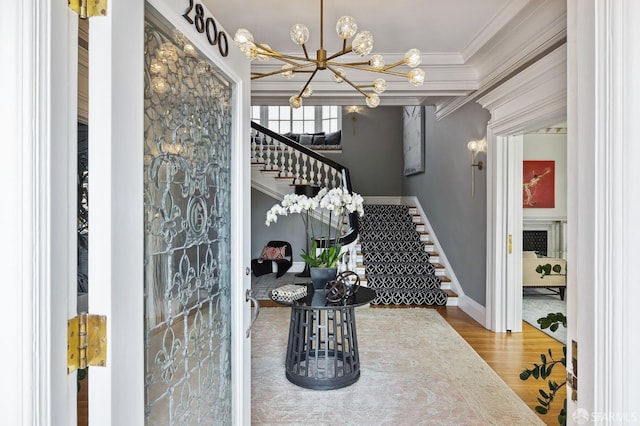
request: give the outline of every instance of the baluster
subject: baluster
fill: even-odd
[[[280,143],[279,156],[279,169],[280,171],[279,176],[282,177],[286,177],[287,175],[286,171],[287,169],[287,164],[285,154],[288,147],[285,143]]]
[[[307,176],[308,168],[307,163],[308,165],[308,160],[309,156],[306,154],[302,154],[302,184],[308,184]]]
[[[300,174],[300,155],[301,155],[300,151],[296,150],[295,153],[295,175],[294,184],[299,184],[301,183]]]
[[[265,162],[266,163],[264,146],[263,143],[263,137],[261,137],[259,133],[257,136],[258,152],[258,161],[259,163],[263,163],[263,169],[264,167]]]
[[[314,166],[316,162],[316,158],[310,157],[309,160],[309,174],[310,178],[309,181],[310,185],[316,185],[315,176],[316,175]]]
[[[265,161],[264,170],[271,170],[271,145],[270,141],[267,140],[266,136],[263,136],[263,141],[266,143],[263,143],[264,163]]]
[[[333,187],[338,187],[342,186],[341,183],[341,173],[339,173],[337,169],[332,168],[333,183]]]
[[[251,157],[252,163],[256,163],[258,162],[257,151],[258,153],[257,149],[258,143],[257,145],[256,138],[257,140],[256,132],[252,130],[251,139]]]
[[[293,177],[293,171],[292,173],[293,163],[293,153],[294,149],[292,147],[288,146],[287,145],[288,159],[288,170],[287,177]]]
[[[279,147],[281,143],[281,142],[274,138],[271,138],[271,142],[270,146],[272,159],[271,166],[271,170],[279,170],[279,164],[278,166],[279,156]]]
[[[324,182],[325,186],[330,187],[330,178],[329,171],[330,167],[328,164],[324,164]]]

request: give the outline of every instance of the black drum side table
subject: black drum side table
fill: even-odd
[[[333,303],[327,301],[322,290],[313,291],[310,285],[307,296],[292,303],[281,303],[291,307],[291,315],[286,360],[286,376],[289,381],[301,387],[318,390],[330,390],[348,386],[356,382],[360,376],[360,368],[354,308],[371,302],[376,296],[375,291],[366,287],[360,287],[356,294],[341,302]]]

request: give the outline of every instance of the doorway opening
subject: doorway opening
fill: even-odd
[[[567,128],[566,123],[560,123],[525,134],[523,139],[522,210],[522,320],[539,329],[538,319],[550,313],[563,313],[566,317],[566,281],[567,267],[566,263],[567,251],[566,241],[567,219]],[[553,333],[547,329],[541,331],[566,344],[566,329],[561,327]]]

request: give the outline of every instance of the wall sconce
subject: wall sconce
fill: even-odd
[[[353,123],[352,130],[354,137],[356,134],[356,122],[358,119],[358,115],[361,111],[363,107],[352,105],[346,107],[346,111],[347,115],[350,115]]]
[[[347,114],[352,114],[351,118],[353,122],[357,121],[357,115],[360,113],[361,107],[357,106],[349,106],[346,108]]]
[[[475,188],[475,171],[474,167],[478,167],[478,170],[483,170],[484,166],[483,161],[476,161],[476,157],[477,153],[482,152],[486,153],[487,149],[487,143],[485,138],[481,140],[476,140],[468,142],[467,147],[470,152],[472,156],[471,165],[471,190],[472,196],[474,196]]]

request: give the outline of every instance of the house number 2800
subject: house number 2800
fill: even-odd
[[[200,4],[194,4],[194,0],[189,0],[189,6],[182,16],[191,24],[195,26],[196,30],[200,33],[205,33],[209,43],[213,46],[218,45],[220,53],[223,57],[228,57],[228,41],[226,33],[223,31],[218,31],[217,26],[213,18],[204,16],[204,7]],[[195,15],[193,18],[189,15],[195,8]]]

